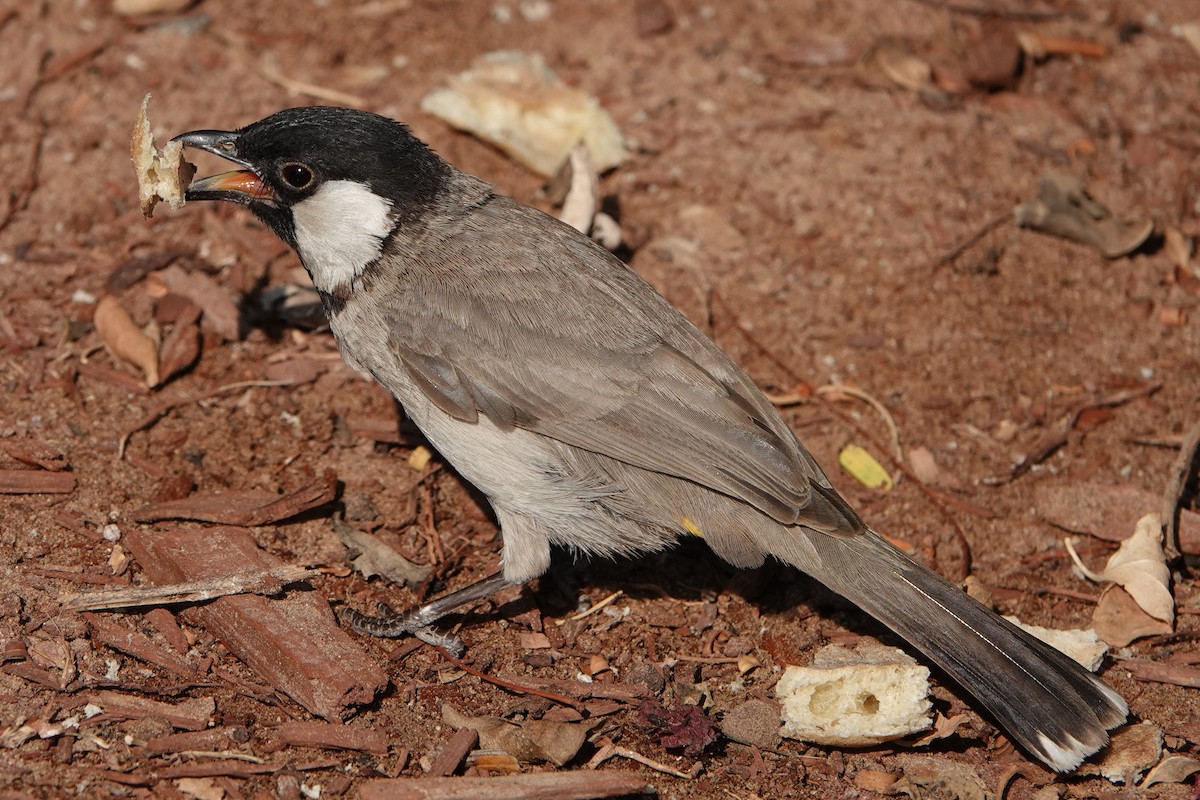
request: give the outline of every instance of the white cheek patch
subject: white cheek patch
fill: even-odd
[[[389,215],[392,205],[388,200],[375,194],[366,186],[356,182],[340,180],[325,183],[312,195],[292,207],[295,236],[300,257],[311,274],[316,287],[326,292],[355,280],[380,254],[384,240],[391,233],[392,223]]]

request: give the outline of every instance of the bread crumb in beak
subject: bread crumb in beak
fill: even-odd
[[[177,211],[185,204],[185,191],[196,171],[195,166],[183,159],[183,143],[171,140],[161,151],[157,147],[147,117],[148,104],[151,96],[148,92],[143,99],[132,133],[130,145],[131,157],[137,172],[139,189],[139,202],[144,217],[151,218],[155,205],[161,200]]]

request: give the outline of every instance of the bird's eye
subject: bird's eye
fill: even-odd
[[[290,187],[294,189],[301,190],[310,186],[314,180],[314,176],[313,172],[310,168],[303,164],[293,162],[283,165],[280,169],[280,175],[283,181]]]

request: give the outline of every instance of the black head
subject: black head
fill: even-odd
[[[453,170],[410,132],[405,125],[376,114],[352,109],[329,107],[303,107],[283,110],[233,132],[204,130],[189,132],[174,138],[185,145],[209,151],[245,168],[196,181],[187,189],[187,200],[222,200],[245,204],[294,248],[297,243],[291,209],[334,180],[359,184],[390,203],[393,220],[399,224],[419,216],[437,196]]]

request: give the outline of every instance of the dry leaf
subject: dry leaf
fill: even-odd
[[[448,705],[442,705],[443,718],[451,727],[475,729],[479,734],[481,750],[502,750],[525,762],[548,762],[560,766],[573,759],[586,740],[588,732],[595,723],[571,723],[542,720],[528,720],[520,724],[507,721],[498,717],[465,715]]]
[[[959,714],[949,717],[937,713],[933,725],[933,730],[907,743],[910,747],[924,747],[936,740],[946,738],[956,734],[958,729],[963,725],[970,723],[972,718],[969,714]]]
[[[1082,775],[1101,775],[1112,782],[1132,785],[1141,774],[1159,762],[1162,756],[1163,732],[1151,723],[1142,723],[1127,726],[1112,733],[1109,745],[1098,763],[1085,762],[1077,772]]]
[[[1145,612],[1129,594],[1122,588],[1116,585],[1105,588],[1093,613],[1093,626],[1098,636],[1113,647],[1123,647],[1141,637],[1170,634],[1173,628],[1169,623],[1155,619]]]
[[[1132,536],[1125,540],[1109,560],[1104,570],[1098,573],[1088,569],[1078,557],[1069,538],[1066,540],[1067,548],[1078,569],[1089,579],[1095,582],[1111,582],[1123,587],[1151,617],[1172,625],[1174,618],[1173,600],[1169,587],[1170,575],[1162,545],[1162,524],[1158,513],[1150,513],[1140,519]]]
[[[359,553],[352,561],[353,567],[368,579],[378,574],[395,584],[415,587],[421,583],[429,573],[430,568],[415,564],[407,559],[394,549],[372,534],[360,531],[348,525],[336,526],[338,537],[346,547]]]
[[[889,793],[896,795],[907,795],[912,798],[925,797],[946,798],[950,800],[987,800],[993,796],[977,772],[969,766],[941,757],[908,755],[899,759],[905,774],[889,789]]]
[[[922,89],[932,84],[932,70],[929,63],[912,54],[905,45],[897,42],[884,42],[875,49],[875,63],[885,76],[901,87],[915,91]]]
[[[1179,755],[1167,755],[1156,765],[1149,772],[1139,788],[1145,789],[1158,783],[1181,783],[1187,778],[1200,770],[1200,761],[1190,757]]]
[[[165,382],[193,366],[199,357],[201,346],[201,334],[197,323],[200,312],[199,307],[189,303],[191,313],[177,320],[173,328],[166,338],[161,349],[159,365],[161,378]]]
[[[175,780],[176,788],[182,793],[197,800],[223,800],[226,796],[225,790],[217,784],[212,778],[196,777],[186,777]]]
[[[870,488],[875,489],[890,490],[894,484],[892,478],[884,467],[866,450],[860,446],[852,444],[842,449],[838,455],[838,463],[844,470],[861,483]]]
[[[145,377],[145,385],[151,389],[159,384],[158,350],[157,343],[143,332],[135,323],[116,298],[110,295],[99,300],[94,315],[94,326],[104,341],[106,348],[114,357],[127,362],[141,369]]]
[[[1186,270],[1190,269],[1190,264],[1195,248],[1195,240],[1191,237],[1184,234],[1179,228],[1168,224],[1163,230],[1164,251],[1172,263],[1181,268]]]

